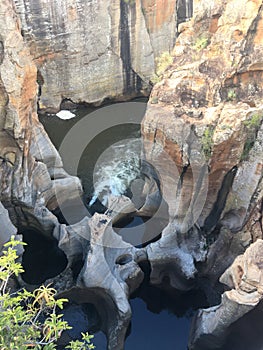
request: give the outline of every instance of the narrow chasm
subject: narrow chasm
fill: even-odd
[[[58,149],[72,127],[86,118],[89,123],[95,119],[104,118],[114,111],[120,113],[118,125],[111,125],[92,137],[82,153],[78,166],[77,173],[82,182],[84,193],[82,200],[89,216],[99,213],[106,213],[111,211],[107,206],[109,198],[113,196],[129,198],[134,207],[129,213],[122,212],[119,218],[112,225],[113,231],[119,235],[123,241],[128,243],[142,251],[151,244],[160,240],[163,231],[169,222],[168,206],[162,197],[158,172],[142,158],[142,148],[140,130],[141,117],[133,119],[123,115],[124,111],[118,104],[87,111],[86,116],[84,110],[72,121],[63,121],[56,117],[51,119],[43,115],[41,119],[51,139]],[[185,293],[171,288],[169,280],[164,278],[161,286],[154,286],[151,281],[151,265],[147,259],[139,263],[141,269],[144,273],[144,279],[140,286],[132,293],[130,301],[132,312],[132,320],[126,335],[125,349],[163,348],[168,349],[178,345],[180,349],[186,349],[192,316],[198,308],[208,306],[204,293],[198,288]],[[71,338],[79,338],[78,332],[85,330],[84,323],[88,329],[96,333],[96,344],[101,344],[101,349],[106,349],[105,339],[100,332],[102,318],[101,314],[95,323],[93,317],[97,306],[86,307],[74,303],[80,297],[74,297],[74,293],[67,296],[72,302],[66,309],[66,314],[76,332],[67,335]],[[126,252],[118,257],[114,265],[121,269],[125,269],[128,265],[133,263],[133,256]],[[70,224],[65,209],[57,208],[53,211],[60,223]],[[76,281],[85,264],[83,260],[78,260],[72,265],[73,276]],[[63,161],[68,172],[72,171],[69,155],[62,153]],[[80,210],[68,202],[68,207],[71,214]],[[143,101],[141,109],[144,113],[146,105]],[[26,250],[24,260],[26,264],[28,254]],[[54,124],[57,126],[57,132],[53,133]],[[163,335],[160,337],[160,329]]]

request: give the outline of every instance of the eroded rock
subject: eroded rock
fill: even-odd
[[[263,278],[262,269],[263,259],[262,255],[263,241],[259,239],[248,248],[243,255],[238,256],[233,263],[225,272],[220,279],[221,283],[226,284],[230,289],[223,294],[221,304],[217,306],[208,309],[200,310],[193,321],[191,334],[189,342],[189,349],[214,349],[219,347],[223,344],[229,328],[232,324],[258,305],[263,297]]]
[[[17,231],[10,220],[8,213],[8,212],[4,207],[0,201],[0,219],[1,225],[0,244],[0,251],[1,251],[4,244],[10,240],[11,236],[16,234]]]
[[[177,236],[188,231],[195,226],[200,229],[201,236],[206,238],[207,261],[199,266],[200,275],[215,282],[237,255],[242,254],[251,241],[251,234],[242,231],[255,206],[262,199],[262,117],[263,113],[262,96],[262,68],[260,56],[263,51],[263,45],[260,37],[262,18],[262,5],[260,1],[253,2],[244,0],[232,13],[234,0],[227,4],[202,1],[194,1],[194,17],[189,21],[179,25],[179,35],[173,51],[173,62],[164,74],[163,79],[154,86],[142,125],[145,160],[158,170],[161,192],[168,206],[170,223],[174,226],[172,235]]]
[[[86,256],[83,267],[79,274],[76,287],[66,293],[71,299],[79,303],[89,302],[94,304],[101,318],[101,326],[108,339],[108,349],[123,349],[125,337],[131,318],[131,309],[128,300],[131,293],[138,288],[143,279],[143,273],[136,261],[138,258],[137,254],[137,249],[122,240],[113,230],[111,226],[111,217],[101,214],[95,214],[88,222],[90,233],[90,246],[84,253]]]
[[[163,36],[176,26],[174,14],[175,2],[170,1],[168,7],[161,1],[153,7],[151,0],[132,3],[99,1],[84,5],[82,1],[52,3],[53,14],[47,11],[47,4],[28,2],[29,12],[24,10],[25,2],[15,1],[21,17],[24,35],[39,68],[39,74],[21,35],[19,21],[11,2],[4,0],[0,6],[0,81],[0,199],[9,212],[10,219],[18,229],[35,228],[48,238],[55,238],[66,256],[67,264],[57,287],[79,303],[91,302],[95,305],[102,319],[102,328],[107,335],[109,349],[122,349],[131,315],[128,297],[142,282],[143,274],[137,263],[148,261],[151,266],[150,282],[160,287],[165,283],[175,290],[185,291],[195,287],[198,277],[208,278],[212,289],[220,275],[252,242],[262,237],[262,61],[262,5],[260,1],[220,2],[194,1],[194,19],[179,26],[180,33],[173,53],[174,61],[162,80],[153,90],[142,127],[145,159],[155,169],[158,176],[148,180],[145,187],[145,204],[139,209],[127,198],[111,198],[108,212],[103,215],[95,214],[93,218],[88,217],[81,199],[82,190],[80,180],[65,173],[60,157],[37,119],[37,79],[41,89],[40,105],[57,107],[62,100],[100,102],[107,97],[130,97],[144,89],[142,82],[148,83],[154,64],[154,56],[172,46],[176,31],[165,41]],[[224,294],[221,305],[198,314],[189,346],[198,346],[199,340],[208,347],[212,340],[219,346],[229,325],[259,303],[262,297],[260,252],[262,241],[257,240],[222,278],[232,289]],[[125,242],[112,230],[112,224],[127,215],[151,216],[159,220],[165,218],[168,224],[161,234],[152,226],[152,238],[158,236],[158,240],[149,244],[146,248],[138,249]],[[83,210],[77,221],[61,223],[53,213],[58,209],[68,217],[63,209],[71,209],[76,200]],[[97,40],[98,23],[103,23],[101,42]],[[6,212],[0,208],[4,222],[8,222]],[[75,263],[84,263],[79,272],[75,267]],[[43,9],[41,20],[34,12]],[[31,28],[36,37],[28,36]],[[158,211],[162,202],[164,212]]]
[[[154,60],[164,51],[170,51],[173,47],[176,35],[176,1],[172,0],[167,3],[146,0],[134,1],[116,1],[102,0],[95,2],[86,2],[81,0],[56,2],[49,4],[44,1],[40,1],[36,4],[33,0],[28,2],[21,0],[15,0],[16,8],[21,20],[25,40],[28,44],[39,70],[39,81],[41,88],[40,107],[58,107],[62,99],[70,99],[76,102],[100,103],[107,98],[129,98],[137,95],[148,94],[150,88],[149,81],[154,74],[155,66]]]

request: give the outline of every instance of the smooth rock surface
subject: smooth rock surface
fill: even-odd
[[[60,292],[72,293],[72,297],[81,303],[90,302],[96,305],[103,321],[102,327],[108,338],[108,350],[123,349],[125,335],[131,316],[128,297],[142,282],[143,274],[137,263],[145,262],[151,266],[150,283],[162,288],[166,283],[173,290],[185,291],[195,287],[200,278],[207,279],[211,291],[215,288],[219,277],[233,262],[236,256],[242,255],[222,278],[232,288],[224,294],[221,305],[207,311],[199,311],[190,344],[194,349],[203,338],[206,347],[215,339],[215,344],[221,344],[230,325],[261,301],[262,205],[262,117],[263,113],[262,58],[263,50],[262,33],[262,1],[254,0],[208,2],[203,0],[194,0],[194,18],[178,26],[179,34],[173,53],[173,62],[153,89],[142,128],[145,160],[156,170],[157,178],[151,177],[146,181],[145,192],[146,203],[138,211],[130,200],[112,198],[107,215],[95,214],[92,219],[84,213],[77,223],[60,222],[53,212],[77,202],[81,205],[82,188],[79,179],[68,175],[63,169],[62,161],[37,118],[37,94],[41,92],[40,107],[52,107],[57,111],[62,99],[71,99],[75,102],[85,101],[99,103],[106,98],[131,97],[147,89],[149,80],[154,68],[154,59],[161,51],[171,49],[176,35],[175,2],[137,0],[132,4],[114,1],[62,1],[53,3],[16,0],[14,5],[12,1],[3,0],[0,6],[0,199],[4,208],[0,207],[4,222],[9,226],[5,208],[13,225],[19,230],[34,229],[49,239],[56,239],[59,247],[66,254],[67,266],[61,277]],[[158,240],[139,250],[125,242],[112,230],[111,223],[130,213],[143,216],[148,215],[159,220],[164,214],[168,224],[161,234],[156,232]],[[159,212],[160,203],[164,203],[164,212]],[[23,37],[19,20],[16,10],[22,21]],[[177,2],[177,9],[181,8],[182,2]],[[15,230],[10,224],[10,234]]]
[[[203,350],[219,348],[223,343],[227,334],[230,325],[254,308],[263,299],[263,274],[262,267],[263,259],[262,254],[263,244],[263,240],[258,240],[246,250],[244,254],[237,257],[233,263],[225,272],[219,280],[228,286],[230,290],[226,291],[222,296],[222,300],[220,305],[207,309],[200,310],[193,321],[189,344],[189,349],[201,349]]]
[[[76,102],[100,103],[105,99],[128,98],[138,95],[147,94],[149,90],[149,81],[155,73],[155,60],[162,52],[172,50],[176,36],[176,0],[169,0],[169,2],[146,0],[127,1],[111,0],[88,1],[78,0],[67,0],[50,2],[46,0],[36,1],[15,0],[16,8],[21,19],[24,37],[30,48],[31,53],[38,68],[38,78],[41,94],[39,100],[40,108],[51,107],[58,108],[62,99],[70,99]]]

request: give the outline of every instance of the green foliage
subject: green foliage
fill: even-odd
[[[173,58],[171,54],[168,51],[164,51],[160,56],[155,59],[156,69],[156,73],[152,76],[150,80],[152,84],[155,84],[161,81],[164,72],[173,62]]]
[[[260,114],[256,113],[252,115],[251,119],[244,121],[244,123],[243,123],[249,130],[258,129],[259,129],[260,126],[263,118],[263,114]]]
[[[167,68],[167,67],[173,63],[173,58],[169,52],[168,51],[164,51],[157,59],[156,57],[156,72],[157,76],[158,76],[162,75]]]
[[[66,348],[66,349],[77,350],[83,350],[90,349],[88,350],[95,349],[95,347],[92,343],[91,340],[94,336],[87,333],[82,333],[82,341],[71,341],[67,347]]]
[[[158,98],[159,97],[155,96],[151,98],[150,103],[153,104],[158,104]]]
[[[55,299],[56,290],[49,286],[42,286],[33,292],[22,289],[14,293],[10,294],[9,288],[10,278],[17,275],[23,271],[21,264],[16,261],[18,257],[15,247],[20,244],[25,244],[15,240],[13,236],[10,241],[5,244],[5,248],[0,257],[0,350],[22,350],[31,349],[35,350],[40,349],[49,350],[56,349],[55,345],[64,330],[71,329],[67,322],[62,319],[63,315],[55,313],[57,309],[62,309],[66,299]],[[90,340],[93,336],[88,334],[83,334],[83,341],[70,342],[71,349],[95,349]]]
[[[242,162],[243,161],[247,159],[250,151],[254,145],[254,144],[256,140],[256,136],[262,122],[263,118],[263,114],[260,114],[256,113],[251,116],[251,119],[244,121],[243,123],[247,131],[247,138],[245,143],[244,146],[241,158]]]
[[[150,79],[152,84],[156,84],[160,82],[162,79],[162,77],[157,75],[158,74],[154,74],[151,78],[152,79]]]
[[[229,89],[227,93],[227,99],[228,101],[232,101],[236,99],[236,93],[234,89]]]
[[[210,126],[205,129],[205,130],[201,140],[202,144],[202,150],[204,153],[207,160],[210,158],[212,152],[213,142],[213,137],[214,129]]]
[[[135,0],[123,0],[126,4],[131,5],[135,4]]]
[[[209,42],[209,41],[208,37],[201,35],[203,36],[198,37],[195,42],[194,47],[195,50],[200,51],[208,46]]]

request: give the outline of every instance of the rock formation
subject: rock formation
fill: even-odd
[[[215,349],[222,346],[230,325],[257,306],[263,297],[262,256],[263,241],[259,239],[248,248],[243,255],[238,256],[230,267],[224,273],[220,278],[220,282],[228,286],[230,290],[226,291],[222,296],[221,304],[208,309],[200,310],[195,317],[193,325],[198,328],[193,328],[190,340],[189,349]]]
[[[44,1],[3,0],[0,5],[0,218],[5,231],[0,233],[0,246],[17,230],[20,234],[29,228],[48,240],[53,240],[66,257],[66,267],[53,282],[62,293],[80,302],[90,302],[96,305],[102,321],[102,327],[108,338],[108,350],[122,349],[131,314],[128,300],[131,293],[142,283],[143,275],[139,262],[147,262],[151,266],[150,283],[162,288],[165,280],[171,291],[186,291],[198,286],[204,289],[211,304],[218,303],[218,298],[213,299],[212,291],[218,286],[218,278],[228,268],[221,280],[232,289],[224,294],[221,305],[207,310],[201,310],[193,322],[190,349],[198,349],[200,342],[208,346],[211,338],[219,345],[223,343],[228,326],[261,301],[262,290],[260,250],[262,246],[262,192],[263,117],[262,55],[263,51],[262,30],[262,1],[256,0],[206,2],[202,0],[194,0],[194,18],[184,23],[182,17],[190,17],[184,4],[191,8],[191,1],[166,2],[140,1],[98,1],[86,4],[82,1],[53,2],[51,7]],[[58,107],[62,99],[99,103],[108,98],[129,98],[147,87],[154,68],[154,58],[173,47],[176,34],[176,6],[179,18],[178,37],[171,58],[172,62],[152,91],[142,128],[145,164],[150,164],[157,174],[151,177],[149,169],[145,188],[146,202],[139,211],[127,197],[111,198],[104,214],[95,214],[91,219],[81,199],[82,191],[80,180],[65,173],[60,156],[37,119],[37,94],[41,93],[39,103],[41,107]],[[122,240],[112,228],[112,224],[124,216],[130,214],[150,217],[168,222],[160,238],[153,228],[153,237],[158,239],[142,248],[136,248]],[[80,217],[77,222],[64,222],[54,214],[59,209],[74,207],[79,207]]]
[[[15,0],[17,10],[21,19],[24,38],[30,48],[31,53],[38,68],[38,81],[40,85],[40,93],[39,103],[41,108],[48,107],[58,108],[63,98],[71,99],[75,102],[101,103],[104,99],[126,99],[136,95],[149,94],[149,82],[154,74],[155,66],[155,58],[165,51],[170,51],[174,46],[176,35],[176,0],[171,0],[167,2],[160,1],[138,0],[134,1],[124,0],[102,0],[94,2],[87,2],[83,0],[65,0],[57,2]]]
[[[154,244],[160,246],[174,235],[174,241],[168,247],[179,245],[184,252],[189,249],[193,258],[193,246],[200,254],[193,261],[201,261],[205,259],[200,252],[207,249],[206,263],[200,265],[199,275],[215,281],[231,263],[236,255],[241,254],[250,242],[252,234],[237,235],[262,196],[262,118],[263,114],[262,95],[262,57],[263,43],[260,36],[262,25],[262,1],[244,1],[233,10],[234,2],[216,4],[203,1],[194,1],[194,17],[189,21],[178,26],[179,35],[173,53],[173,62],[168,68],[162,81],[156,84],[152,92],[142,127],[145,159],[159,170],[162,194],[169,207],[170,223],[159,242]],[[197,245],[191,245],[188,237],[190,233]],[[189,277],[193,277],[195,272],[193,263]],[[167,266],[163,267],[163,274],[167,273]],[[204,244],[199,236],[207,238]],[[152,276],[156,275],[153,265]],[[163,259],[160,255],[160,265]],[[154,264],[158,264],[154,258]]]

